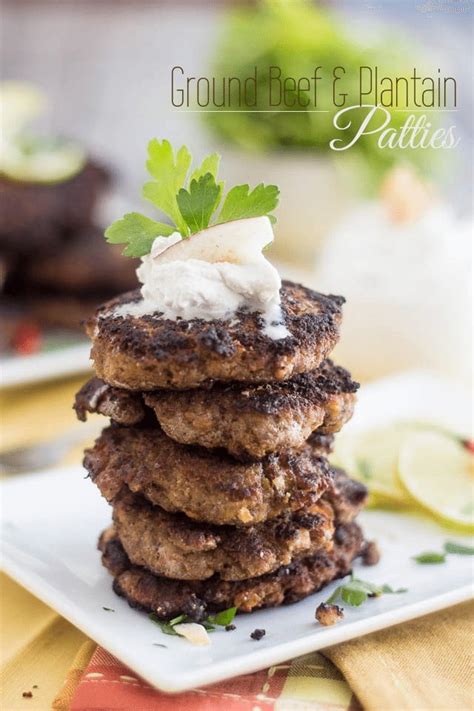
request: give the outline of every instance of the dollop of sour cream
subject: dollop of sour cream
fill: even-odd
[[[116,309],[117,315],[139,315],[159,313],[166,319],[202,319],[207,321],[219,319],[232,320],[239,309],[261,313],[264,321],[263,333],[276,340],[290,335],[284,324],[280,304],[281,279],[276,269],[265,257],[262,250],[273,241],[273,230],[268,216],[238,220],[210,227],[184,240],[179,233],[155,239],[150,253],[142,258],[137,274],[141,287],[141,301],[122,305]]]

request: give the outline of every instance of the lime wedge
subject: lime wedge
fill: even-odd
[[[361,481],[368,487],[374,502],[383,502],[383,506],[400,506],[407,503],[407,496],[405,490],[400,484],[397,476],[399,452],[403,440],[410,431],[410,423],[395,423],[387,426],[376,428],[358,433],[342,434],[336,441],[334,456],[334,463],[338,464],[344,468],[350,476]]]
[[[416,503],[436,516],[444,524],[474,532],[474,456],[458,441],[448,434],[437,431],[421,431],[407,435],[400,449],[399,462],[399,481]]]

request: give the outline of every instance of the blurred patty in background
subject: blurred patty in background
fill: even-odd
[[[111,172],[85,152],[84,148],[67,139],[31,136],[25,129],[25,123],[38,113],[43,97],[34,87],[16,82],[5,82],[0,88],[0,100],[6,128],[2,142],[2,157],[0,163],[0,275],[2,290],[0,304],[1,331],[0,350],[24,353],[33,352],[41,347],[43,331],[58,327],[70,331],[79,330],[81,321],[89,316],[103,299],[136,286],[135,263],[121,256],[120,250],[106,245],[102,228],[96,224],[97,207],[112,182]]]

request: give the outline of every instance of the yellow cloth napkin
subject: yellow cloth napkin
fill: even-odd
[[[96,649],[96,644],[89,640],[81,645],[74,659],[71,667],[68,671],[64,684],[57,695],[52,704],[53,711],[68,711],[76,689]]]
[[[1,695],[0,708],[10,711],[17,709],[27,709],[36,711],[50,709],[52,702],[62,685],[79,647],[88,638],[6,575],[0,574],[0,624]],[[89,376],[84,374],[75,378],[5,390],[0,393],[0,451],[21,446],[26,446],[52,439],[74,428],[80,432],[83,424],[78,422],[72,407],[74,395]],[[81,462],[83,447],[93,439],[89,433],[88,439],[77,443],[60,464]],[[103,425],[103,418],[97,417],[97,432]],[[33,698],[23,698],[23,692],[33,694]]]
[[[0,694],[0,709],[7,711],[13,711],[27,709],[31,711],[45,711],[51,708],[52,702],[62,685],[78,649],[87,637],[73,626],[2,573],[0,579],[1,611],[1,628],[0,645],[1,649]],[[23,693],[32,694],[31,698],[23,697]]]
[[[329,648],[323,652],[340,670],[366,711],[468,711],[474,708],[474,684],[473,673],[474,651],[474,603],[468,602],[388,629]]]
[[[56,381],[28,386],[23,388],[8,389],[0,392],[1,433],[0,444],[1,450],[24,446],[53,439],[69,429],[81,426],[76,417],[72,407],[75,393],[90,376],[83,375],[71,379]]]

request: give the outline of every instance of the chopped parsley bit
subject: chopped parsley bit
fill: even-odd
[[[215,631],[217,626],[227,627],[231,625],[237,611],[236,606],[209,616],[205,619],[197,622],[205,628],[207,632],[211,632]],[[165,634],[177,636],[181,636],[174,629],[176,625],[183,623],[195,622],[197,621],[185,614],[182,614],[168,621],[163,621],[154,613],[149,613],[149,619],[160,627],[161,631]]]
[[[263,629],[259,629],[257,628],[250,634],[250,638],[256,641],[258,641],[262,639],[265,635],[267,630]]]
[[[158,236],[167,237],[177,230],[184,239],[212,224],[220,224],[244,218],[267,216],[273,223],[275,219],[271,213],[278,205],[279,190],[276,186],[259,184],[252,191],[247,184],[233,187],[224,198],[220,214],[216,215],[224,193],[224,182],[217,179],[220,156],[216,153],[207,156],[197,168],[188,175],[193,157],[185,145],[175,153],[170,143],[166,140],[152,139],[148,145],[148,158],[146,167],[152,179],[143,186],[142,195],[171,220],[172,225],[154,220],[136,212],[128,213],[108,227],[105,234],[107,241],[114,244],[125,244],[124,256],[141,257],[150,252],[153,242]]]
[[[451,541],[446,541],[444,544],[444,552],[424,552],[413,557],[415,561],[421,564],[438,564],[446,562],[446,554],[463,555],[474,555],[474,547],[467,545],[461,544]]]
[[[446,557],[445,553],[431,552],[424,552],[413,557],[413,558],[417,563],[422,564],[440,564],[446,562]]]
[[[466,555],[474,555],[474,547],[466,545],[455,543],[457,542],[447,541],[444,545],[444,551],[449,554]]]
[[[398,594],[407,592],[407,588],[400,588],[396,590],[385,584],[381,586],[355,578],[352,572],[349,582],[339,586],[328,599],[325,604],[332,604],[340,599],[349,605],[357,607],[367,600],[368,597],[378,597],[384,594]]]
[[[167,649],[168,647],[166,645],[159,643],[153,643],[153,646],[157,646],[158,647]]]
[[[235,616],[237,611],[236,606],[220,612],[215,615],[211,615],[206,619],[209,623],[221,626],[226,626],[231,624]]]
[[[115,610],[111,608],[103,606],[102,609],[105,611],[111,612],[115,612]]]

